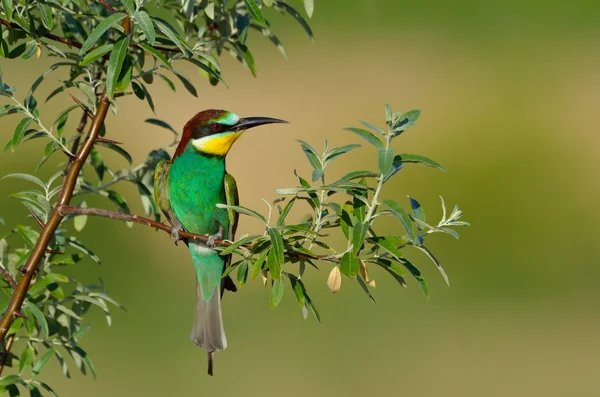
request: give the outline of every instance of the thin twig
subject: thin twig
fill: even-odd
[[[0,265],[0,274],[2,274],[5,278],[12,288],[14,290],[18,289],[17,288],[17,283],[8,271],[7,269]]]
[[[57,208],[58,212],[63,216],[70,215],[82,215],[106,217],[127,222],[133,222],[164,231],[170,234],[173,228],[161,222],[159,222],[133,214],[129,214],[117,212],[96,208],[83,208],[64,205]],[[285,256],[291,258],[320,260],[337,263],[338,261],[330,255],[316,255],[312,256],[307,254],[296,252],[285,252]],[[205,242],[209,241],[209,236],[180,231],[179,236],[186,239],[190,239]],[[214,240],[214,246],[225,247],[231,246],[233,242],[227,240]],[[244,245],[245,248],[251,248],[250,246]]]
[[[45,33],[42,37],[58,42],[81,49],[83,45],[80,42],[62,37],[60,37],[50,33]],[[15,29],[26,31],[26,30],[17,24],[13,22],[9,22],[0,18],[0,24],[4,25],[10,28]],[[153,48],[160,51],[167,52],[176,53],[180,53],[180,49],[153,45]],[[129,45],[132,47],[138,48],[139,46],[135,44]],[[109,55],[110,54],[106,54],[103,58],[108,59]]]

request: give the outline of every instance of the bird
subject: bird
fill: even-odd
[[[232,206],[239,205],[236,180],[226,170],[226,157],[232,146],[246,130],[262,125],[288,122],[277,118],[259,117],[240,118],[234,113],[226,110],[210,109],[199,112],[185,124],[181,139],[171,160],[161,160],[156,167],[154,177],[154,194],[156,203],[172,226],[172,235],[176,243],[181,240],[188,246],[196,272],[196,302],[195,317],[190,337],[195,344],[208,352],[208,375],[213,375],[214,352],[223,351],[227,346],[221,308],[221,299],[225,289],[235,292],[236,287],[229,276],[222,277],[223,272],[231,262],[231,255],[221,257],[214,247],[215,241],[225,239],[234,240],[239,214],[230,208],[218,208],[217,203]],[[209,236],[206,242],[179,238],[180,231]]]

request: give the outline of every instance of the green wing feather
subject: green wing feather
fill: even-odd
[[[177,218],[173,210],[169,199],[168,180],[170,167],[173,162],[166,160],[161,160],[157,165],[154,175],[154,196],[156,203],[167,219],[173,227],[180,226],[181,228],[181,224]]]
[[[224,177],[224,184],[226,200],[226,204],[229,206],[239,206],[239,199],[237,187],[237,184],[234,178],[231,174],[226,173]],[[238,224],[239,213],[228,208],[228,213],[230,225],[227,238],[233,241],[234,239]]]

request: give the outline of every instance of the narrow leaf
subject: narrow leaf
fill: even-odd
[[[426,165],[432,167],[439,169],[445,172],[447,169],[438,163],[431,159],[424,156],[417,155],[411,154],[399,154],[394,157],[394,164],[407,163],[421,163]]]
[[[104,33],[115,24],[124,19],[127,15],[123,13],[116,13],[111,15],[98,24],[94,30],[90,34],[87,39],[82,46],[79,52],[80,56],[86,53],[90,49],[91,49]]]
[[[406,211],[400,204],[395,201],[390,199],[382,200],[382,204],[389,208],[392,213],[399,219],[406,231],[410,239],[414,241],[416,240],[416,238],[409,215]]]
[[[369,142],[370,143],[378,149],[384,149],[384,145],[378,137],[377,137],[372,133],[363,129],[358,128],[348,127],[349,128],[345,128],[345,130],[352,132],[358,135]]]
[[[145,11],[141,10],[137,10],[135,13],[135,18],[142,30],[146,38],[150,45],[154,44],[156,37],[154,26],[149,16]]]
[[[129,44],[129,36],[126,36],[115,43],[113,50],[110,55],[109,60],[106,81],[107,93],[109,100],[113,99],[121,70],[126,57]]]
[[[355,255],[350,252],[346,252],[342,257],[341,262],[339,266],[341,273],[345,275],[350,278],[354,277],[359,273],[360,269],[358,259]]]
[[[258,24],[262,26],[266,26],[266,22],[264,17],[262,13],[255,0],[244,0],[244,2],[251,16],[255,19]]]
[[[275,309],[279,304],[280,303],[284,293],[284,279],[280,278],[273,281],[270,297],[270,305],[271,309]]]

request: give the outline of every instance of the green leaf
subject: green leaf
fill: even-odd
[[[354,133],[366,140],[378,149],[384,149],[385,147],[381,140],[372,133],[363,129],[357,128],[349,127],[344,130],[349,131]]]
[[[132,60],[130,56],[126,56],[120,72],[118,78],[118,82],[116,88],[116,92],[125,92],[129,87],[131,80],[133,69]]]
[[[127,55],[129,43],[129,36],[126,36],[115,43],[113,50],[110,55],[109,60],[106,81],[106,85],[108,98],[112,101],[114,96],[120,73]]]
[[[292,274],[286,273],[288,277],[293,291],[297,301],[300,307],[304,307],[306,303],[305,288],[302,281]]]
[[[407,163],[421,163],[426,165],[432,167],[439,169],[445,172],[447,169],[438,163],[431,159],[424,156],[417,155],[411,154],[399,154],[394,157],[394,164]]]
[[[394,150],[391,148],[383,148],[378,150],[379,169],[382,175],[386,175],[390,172],[394,159]]]
[[[306,21],[301,15],[301,14],[292,7],[283,1],[277,1],[277,5],[280,6],[286,10],[289,15],[290,15],[297,20],[304,29],[310,38],[314,41],[314,35],[310,27]]]
[[[387,251],[398,261],[400,261],[403,255],[398,246],[395,238],[391,237],[370,237],[368,241],[379,246]],[[402,245],[407,242],[405,240],[399,239]]]
[[[164,54],[157,50],[153,47],[147,44],[143,43],[139,43],[139,46],[143,48],[145,50],[149,52],[155,57],[161,61],[169,70],[173,70],[172,66],[170,62],[165,56]]]
[[[296,200],[296,196],[289,201],[283,209],[277,220],[276,225],[279,226],[283,226],[285,222],[285,220]]]
[[[409,196],[409,199],[414,218],[418,219],[424,222],[426,222],[426,218],[424,210],[420,203],[415,199]]]
[[[25,302],[25,307],[32,313],[35,320],[41,331],[42,336],[49,336],[49,328],[48,323],[45,316],[36,304],[31,303],[28,301]]]
[[[29,118],[23,118],[18,124],[13,134],[11,147],[13,152],[21,142],[27,129],[33,120]]]
[[[133,15],[135,11],[134,3],[133,0],[121,0],[121,2],[125,7],[129,15]]]
[[[149,16],[145,11],[141,10],[137,10],[135,13],[135,18],[143,32],[146,38],[150,45],[154,44],[156,37],[154,26]]]
[[[305,142],[301,140],[297,140],[300,144],[302,148],[310,163],[315,170],[322,170],[323,166],[319,157],[319,156],[316,151],[312,146]],[[315,181],[315,179],[312,180]]]
[[[369,229],[369,223],[357,223],[353,228],[353,235],[352,239],[353,245],[353,249],[352,253],[356,256],[360,250]]]
[[[55,353],[55,349],[54,348],[50,348],[35,364],[33,367],[32,373],[34,377],[38,375],[39,375],[50,359]]]
[[[376,303],[376,301],[372,294],[370,292],[367,285],[361,276],[362,275],[357,275],[356,279],[362,289],[369,298],[375,305]]]
[[[279,304],[280,303],[284,293],[284,279],[280,278],[273,281],[270,297],[270,305],[271,309],[275,309]]]
[[[71,236],[67,239],[67,243],[73,247],[86,255],[99,264],[101,263],[100,258],[96,255],[90,250],[82,244],[79,240],[72,236]]]
[[[12,18],[13,10],[13,1],[11,0],[2,0],[2,5],[4,10],[4,14],[8,21],[9,22],[11,22]]]
[[[120,194],[115,191],[111,190],[107,190],[107,196],[117,207],[119,211],[125,213],[129,214],[130,210],[127,204],[125,199]]]
[[[221,251],[220,252],[219,254],[223,256],[226,255],[233,253],[238,247],[244,245],[262,237],[262,236],[258,235],[254,235],[252,236],[248,236],[236,241],[232,244]]]
[[[382,129],[374,125],[367,122],[361,121],[359,122],[368,128],[371,129],[380,134],[385,136],[386,134],[386,132]]]
[[[238,267],[237,274],[237,278],[238,284],[240,287],[244,285],[246,283],[248,275],[248,261],[243,261],[241,265]]]
[[[48,6],[44,4],[40,3],[38,3],[38,9],[39,7],[42,23],[47,29],[51,31],[54,27],[54,22],[51,8]]]
[[[4,387],[9,385],[18,384],[25,384],[24,380],[18,375],[7,375],[7,376],[0,378],[0,387]]]
[[[350,278],[354,277],[359,273],[360,269],[359,262],[357,256],[350,252],[345,252],[342,258],[339,266],[341,273],[345,275]]]
[[[351,145],[346,145],[341,147],[335,148],[328,152],[324,157],[324,162],[328,162],[339,156],[349,152],[357,148],[361,147],[361,145],[355,144],[349,144]]]
[[[371,177],[374,178],[378,177],[378,174],[375,173],[370,171],[352,171],[330,185],[339,185],[350,181],[355,179]]]
[[[87,215],[78,215],[73,218],[74,226],[75,230],[79,232],[83,230],[86,224],[87,220]],[[87,205],[85,201],[82,201],[79,206],[81,208],[87,208]]]
[[[263,250],[259,255],[257,259],[253,264],[251,274],[251,278],[254,279],[257,277],[261,270],[267,256],[270,250]]]
[[[45,188],[45,184],[38,178],[32,175],[21,173],[13,173],[11,174],[5,175],[2,179],[10,178],[14,178],[26,180],[34,183],[43,188]]]
[[[404,273],[401,267],[397,263],[387,259],[381,258],[377,258],[377,260],[373,262],[385,269],[393,278],[405,288],[407,287],[406,283],[403,277]]]
[[[197,97],[198,96],[196,88],[194,86],[187,77],[178,71],[177,70],[173,70],[173,71],[189,93],[195,97]]]
[[[390,106],[387,104],[385,104],[386,123],[389,126],[391,126],[393,121],[393,113]]]
[[[262,26],[266,26],[266,22],[264,17],[262,13],[255,0],[244,0],[244,2],[251,16],[255,19],[258,24]]]
[[[392,128],[395,137],[407,129],[413,126],[419,117],[420,115],[420,110],[412,110],[407,112],[399,118],[394,124]]]
[[[175,136],[178,136],[178,133],[167,123],[161,120],[153,118],[150,118],[145,120],[145,122],[151,124],[167,129],[172,132]]]
[[[173,27],[165,21],[159,18],[153,17],[151,18],[161,32],[172,42],[179,48],[185,57],[192,57],[193,53],[191,49],[184,39],[182,39]]]
[[[438,269],[445,281],[448,286],[450,286],[449,278],[446,273],[442,265],[439,261],[427,247],[423,246],[418,246],[414,245],[413,247],[418,249],[425,253],[434,263]]]
[[[281,267],[284,262],[284,253],[283,240],[281,235],[278,230],[273,228],[269,228],[268,233],[272,243],[272,247],[271,249],[272,255],[269,255],[269,259],[272,260],[272,264],[270,261],[268,264],[271,271],[271,277],[275,280],[280,279]]]
[[[240,206],[230,206],[223,204],[216,204],[217,208],[226,209],[231,209],[241,214],[247,215],[255,218],[261,220],[266,226],[267,222],[267,221],[265,217],[257,212],[248,208]]]
[[[123,13],[115,13],[106,18],[96,26],[96,27],[90,34],[87,39],[82,46],[79,52],[80,56],[86,53],[90,49],[91,49],[104,33],[114,25],[126,17],[127,15]]]
[[[405,258],[402,258],[401,261],[402,264],[416,280],[424,294],[427,300],[429,298],[428,286],[417,267],[413,265],[410,261]]]
[[[339,213],[340,221],[340,225],[345,236],[347,240],[351,240],[353,233],[353,224],[356,223],[356,218],[354,215],[353,202],[346,202],[343,207],[340,215]]]
[[[106,165],[105,167],[104,162],[99,152],[94,148],[91,149],[90,155],[91,163],[100,181],[102,181],[106,170]]]
[[[416,238],[409,215],[406,211],[400,204],[393,200],[389,199],[382,200],[382,202],[385,206],[389,208],[392,213],[399,219],[406,231],[409,237],[413,242]]]
[[[98,142],[94,145],[97,146],[105,147],[115,152],[120,155],[128,162],[130,167],[131,167],[133,161],[131,155],[125,150],[118,145],[115,144],[111,142]]]
[[[313,18],[312,17],[314,10],[314,1],[312,0],[303,0],[306,12],[309,18]]]
[[[35,356],[35,352],[33,348],[34,347],[28,346],[23,352],[19,360],[19,374],[23,374],[24,371],[31,366],[34,360]]]

